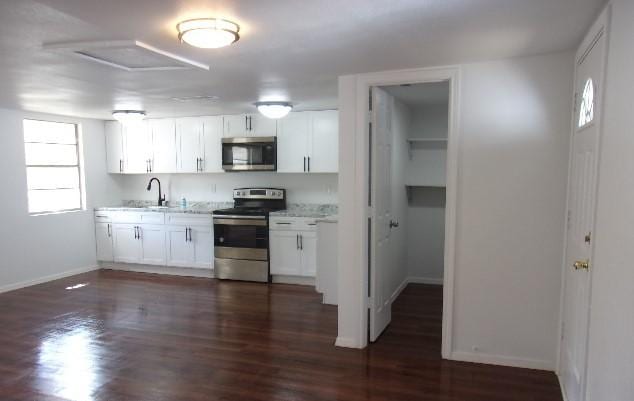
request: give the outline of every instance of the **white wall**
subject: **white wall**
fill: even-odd
[[[0,187],[4,193],[0,213],[0,254],[2,255],[0,271],[0,292],[48,278],[96,266],[93,214],[92,209],[95,205],[111,204],[120,198],[117,185],[106,173],[104,130],[103,121],[68,118],[0,109],[0,169],[5,172],[0,177]],[[87,210],[69,213],[37,216],[28,216],[26,175],[22,123],[23,118],[36,118],[45,120],[80,123],[82,132],[86,182]]]
[[[453,311],[453,338],[451,358],[530,367],[551,369],[555,367],[559,313],[560,269],[562,258],[569,129],[573,75],[573,56],[570,52],[471,64],[461,66],[460,93],[459,164],[457,226],[455,253],[455,288]],[[348,76],[340,79],[340,119],[341,137],[352,136],[352,140],[340,138],[340,152],[353,159],[340,164],[340,246],[339,264],[341,268],[340,283],[349,293],[340,295],[340,334],[349,344],[362,345],[364,314],[363,288],[364,266],[353,261],[364,261],[363,219],[355,210],[364,206],[352,192],[363,184],[364,174],[363,136],[354,136],[363,120],[362,110],[356,110],[354,94],[362,96],[365,89],[356,85],[363,77]],[[412,76],[415,72],[407,71],[398,74]]]
[[[454,310],[454,352],[458,358],[477,360],[483,355],[485,359],[498,358],[499,362],[554,370],[557,355],[560,289],[560,269],[563,251],[564,225],[570,119],[572,109],[573,53],[565,53],[466,65],[462,69],[461,110],[461,146]]]
[[[634,259],[634,232],[632,224],[634,217],[634,161],[632,154],[634,143],[632,92],[634,85],[634,51],[631,44],[634,33],[634,3],[630,0],[613,0],[612,5],[612,23],[609,41],[609,53],[604,114],[604,127],[601,147],[596,223],[594,260],[592,266],[592,302],[590,323],[587,401],[629,401],[634,399],[634,269],[631,264]]]
[[[157,200],[157,188],[153,187],[149,193],[146,189],[149,177],[156,176],[161,180],[162,186],[167,195],[168,200],[178,203],[183,196],[189,201],[208,201],[231,202],[233,198],[232,189],[242,187],[278,187],[287,189],[287,202],[292,203],[325,203],[337,204],[337,174],[296,174],[239,172],[241,173],[191,174],[124,175],[115,177],[117,181],[121,186],[122,191],[121,196],[123,200]]]

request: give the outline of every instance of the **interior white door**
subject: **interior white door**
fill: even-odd
[[[391,232],[391,160],[392,149],[391,118],[392,107],[391,96],[381,89],[374,87],[372,91],[371,148],[371,234],[369,242],[371,248],[370,275],[370,341],[375,341],[391,321],[391,303],[389,291],[388,273],[391,261],[391,246],[390,242]]]
[[[256,137],[265,137],[276,136],[277,132],[277,120],[268,118],[263,116],[259,114],[254,114],[247,116],[249,117],[248,126],[248,135]]]
[[[569,181],[568,211],[564,298],[564,306],[562,324],[561,369],[564,390],[569,401],[581,401],[585,400],[586,361],[590,303],[590,294],[593,240],[592,235],[594,224],[596,190],[598,173],[598,154],[601,131],[601,113],[606,44],[605,36],[607,19],[600,19],[590,32],[578,53],[575,83],[576,97],[574,127],[571,145],[571,167]]]
[[[195,173],[200,171],[200,161],[202,156],[200,139],[203,131],[203,120],[200,118],[183,118],[177,120],[176,126],[177,144],[177,157],[178,171],[185,173]]]
[[[290,114],[279,121],[277,140],[277,171],[287,173],[302,173],[307,171],[307,166],[308,148],[310,133],[310,112],[297,112]]]
[[[176,142],[175,123],[173,119],[158,119],[156,120],[150,120],[150,126],[152,133],[152,151],[151,172],[158,173],[172,173],[177,171],[176,166]]]
[[[223,172],[222,167],[222,143],[221,143],[223,135],[223,119],[220,115],[215,117],[205,117],[203,120],[203,127],[202,144],[204,148],[204,154],[201,169],[206,172]]]
[[[149,172],[149,164],[151,160],[152,140],[148,122],[143,121],[136,123],[129,123],[123,126],[125,137],[125,152],[126,158],[124,164],[124,172],[128,173],[145,174]]]
[[[124,156],[123,135],[122,127],[120,123],[115,121],[106,121],[105,124],[106,149],[107,163],[107,169],[108,173],[122,173],[123,171]]]
[[[311,138],[308,171],[316,173],[336,173],[338,170],[338,112],[335,110],[312,112],[311,125]]]

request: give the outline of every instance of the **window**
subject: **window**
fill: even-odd
[[[594,86],[592,78],[588,78],[585,85],[581,101],[579,119],[578,127],[581,128],[589,124],[593,121],[594,117]]]
[[[82,208],[81,174],[78,142],[77,125],[73,124],[33,120],[23,120],[28,194],[28,207],[29,213],[34,214],[78,210]]]

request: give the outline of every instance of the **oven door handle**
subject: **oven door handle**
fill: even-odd
[[[222,225],[245,226],[262,226],[266,227],[268,224],[265,219],[256,219],[250,218],[252,219],[234,218],[214,218],[214,225]]]

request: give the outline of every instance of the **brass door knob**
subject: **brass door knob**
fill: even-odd
[[[589,269],[589,261],[587,260],[585,261],[575,261],[573,265],[575,269],[576,270],[586,269],[585,270]]]

